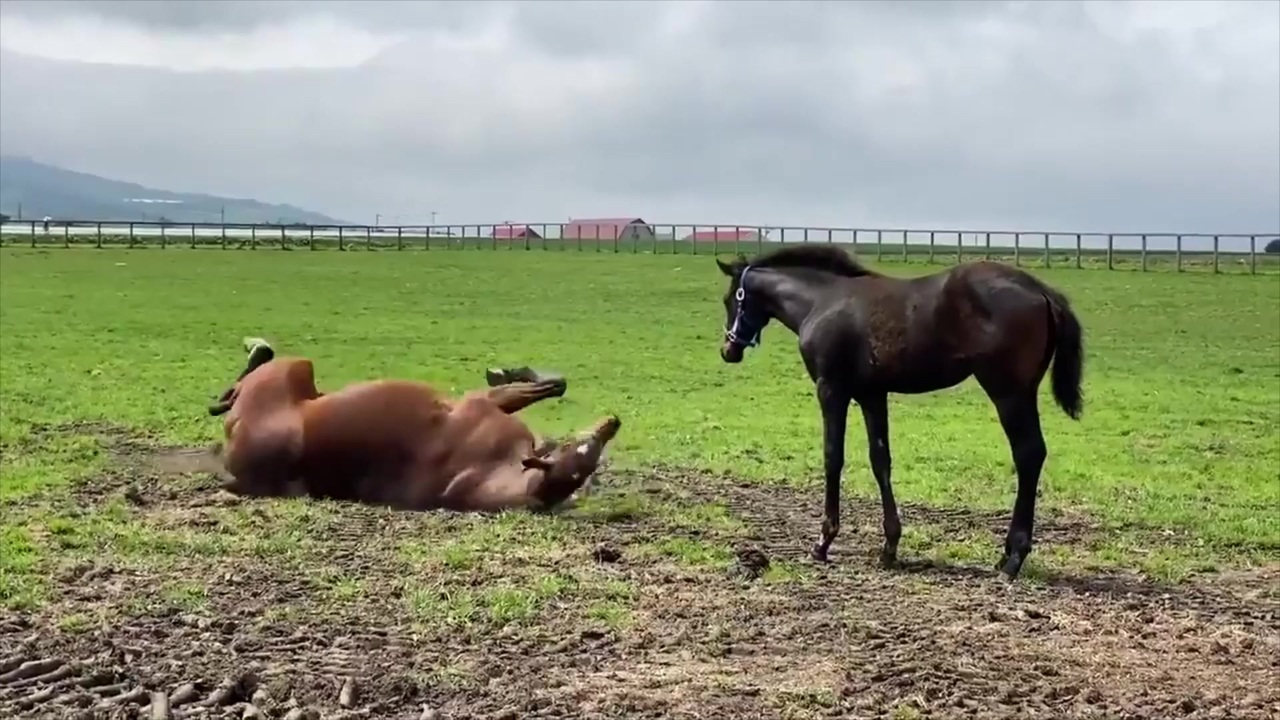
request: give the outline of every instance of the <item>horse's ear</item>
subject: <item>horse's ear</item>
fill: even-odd
[[[715,260],[722,273],[727,276],[732,277],[735,275],[735,269],[736,267],[734,263],[726,263],[717,257]]]
[[[522,466],[526,469],[549,471],[553,469],[554,464],[541,457],[527,457],[522,460]]]

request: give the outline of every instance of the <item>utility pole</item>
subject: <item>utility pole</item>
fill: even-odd
[[[433,227],[436,223],[436,221],[437,211],[432,211],[430,212],[431,218],[431,224]]]
[[[375,221],[374,226],[377,227],[381,224],[380,223],[381,215],[379,214],[375,214]]]

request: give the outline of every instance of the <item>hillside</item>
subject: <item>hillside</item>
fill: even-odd
[[[50,216],[56,219],[134,221],[167,219],[176,222],[283,223],[301,223],[321,225],[344,224],[342,220],[285,204],[272,204],[250,199],[229,198],[203,194],[166,191],[60,168],[20,156],[0,155],[0,212],[13,218],[34,219]],[[167,200],[176,202],[155,203],[133,202],[129,199]]]

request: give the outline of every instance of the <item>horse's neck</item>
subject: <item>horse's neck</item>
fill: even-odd
[[[770,315],[794,333],[798,333],[801,325],[820,304],[820,298],[830,290],[836,279],[822,273],[811,271],[802,273],[796,272],[791,273],[775,271],[775,279],[768,294],[771,302]]]

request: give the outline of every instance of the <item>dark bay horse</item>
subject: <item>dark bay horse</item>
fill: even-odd
[[[887,398],[889,393],[919,394],[952,387],[973,376],[993,402],[1010,445],[1018,477],[1017,495],[999,569],[1009,580],[1016,577],[1031,549],[1038,482],[1047,451],[1040,425],[1037,392],[1052,360],[1051,390],[1057,404],[1074,420],[1082,413],[1083,330],[1066,297],[1027,272],[996,262],[971,262],[915,279],[892,278],[868,269],[836,246],[798,245],[717,264],[730,281],[724,300],[727,324],[720,357],[729,364],[741,362],[745,348],[758,344],[762,329],[774,318],[798,335],[800,354],[816,389],[824,426],[825,505],[821,534],[811,553],[815,559],[825,562],[840,525],[840,487],[849,402],[859,405],[866,428],[870,463],[882,499],[884,542],[880,560],[885,567],[896,564],[901,525],[890,479],[891,462]]]
[[[445,396],[426,383],[403,380],[379,380],[356,383],[327,394],[317,391],[312,361],[304,358],[278,358],[265,340],[246,338],[249,360],[239,379],[209,409],[210,415],[225,415],[221,460],[232,479],[223,487],[232,493],[251,496],[305,496],[353,501],[408,510],[498,511],[521,508],[545,511],[563,502],[595,472],[604,449],[621,427],[618,418],[609,415],[573,441],[558,443],[537,436],[514,414],[538,401],[563,395],[568,387],[563,379],[502,382],[491,389],[470,391],[458,399]]]

